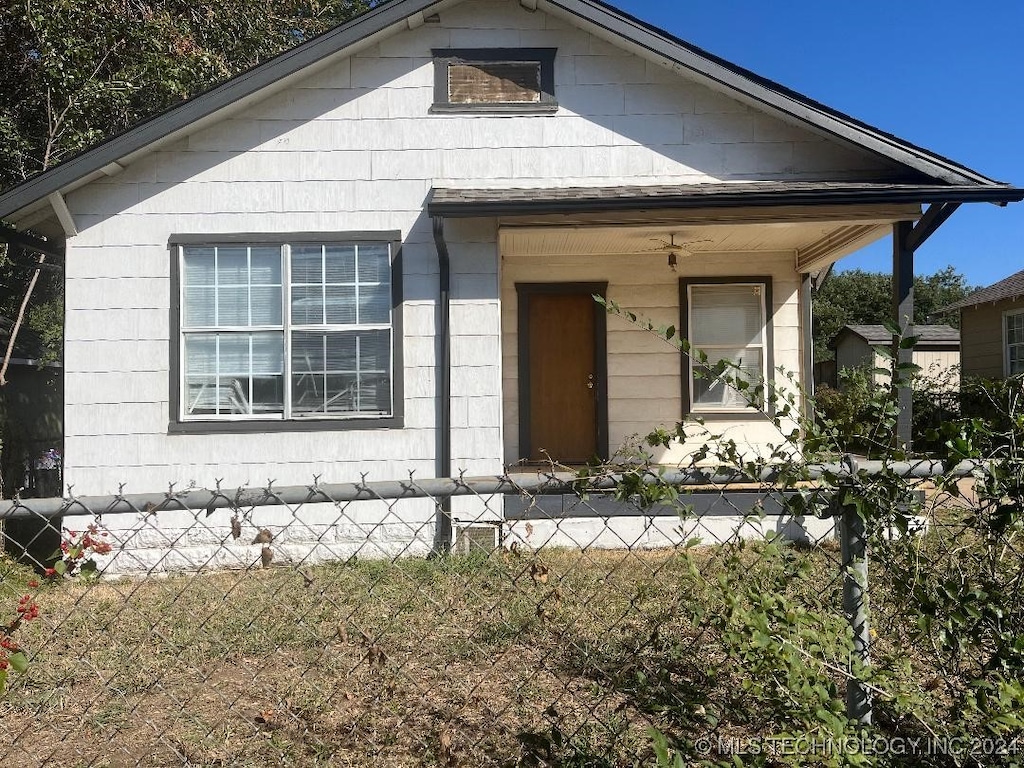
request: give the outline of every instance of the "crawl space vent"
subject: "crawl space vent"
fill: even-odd
[[[455,546],[455,551],[462,554],[479,553],[489,554],[497,548],[497,527],[490,525],[471,525],[458,528]]]

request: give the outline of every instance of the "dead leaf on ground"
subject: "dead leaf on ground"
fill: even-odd
[[[439,737],[439,746],[440,758],[443,765],[448,766],[456,766],[456,760],[453,748],[453,737],[450,731],[443,731]]]
[[[383,666],[387,659],[386,655],[382,649],[376,645],[371,645],[368,649],[366,657],[371,669],[378,669]]]
[[[548,580],[548,575],[549,571],[548,567],[538,562],[531,563],[530,571],[530,575],[535,583],[546,584]]]
[[[254,719],[256,723],[272,730],[282,727],[276,711],[271,709],[261,711]]]

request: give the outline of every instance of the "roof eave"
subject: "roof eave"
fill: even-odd
[[[599,0],[541,0],[537,7],[553,6],[583,18],[656,54],[664,57],[715,83],[741,93],[758,103],[888,158],[931,177],[951,184],[966,183],[997,186],[1001,183],[956,162],[887,133],[751,71],[720,58],[665,31],[652,26]]]
[[[943,308],[937,311],[943,314],[972,308],[988,304],[995,304],[1003,302],[1010,302],[1017,301],[1024,298],[1024,292],[1014,293],[992,298],[984,298],[980,300],[965,302],[960,302]]]
[[[742,189],[743,184],[737,184],[737,190],[709,195],[692,194],[620,197],[586,197],[583,190],[578,198],[545,199],[540,189],[534,199],[443,201],[435,200],[436,189],[432,190],[427,205],[428,215],[452,218],[582,213],[649,210],[783,206],[859,205],[887,203],[909,203],[984,202],[1002,204],[1024,200],[1024,189],[1008,187],[942,188],[916,189],[752,191]]]
[[[58,191],[171,135],[244,99],[250,98],[280,81],[341,52],[368,37],[405,22],[411,17],[441,3],[446,0],[396,0],[370,10],[351,20],[160,113],[137,124],[128,130],[104,141],[33,177],[0,195],[0,219],[6,218],[52,193]]]
[[[205,119],[319,63],[418,15],[444,5],[452,0],[392,0],[152,118],[0,194],[0,218],[7,218],[55,191],[64,191],[104,168],[182,132],[200,120]],[[1007,187],[970,169],[869,126],[776,83],[730,63],[597,0],[538,0],[537,8],[559,10],[684,69],[701,79],[717,84],[770,110],[783,114],[947,184],[966,184],[999,191]],[[987,200],[991,202],[1013,202],[1022,198]]]

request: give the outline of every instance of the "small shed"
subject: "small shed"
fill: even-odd
[[[910,334],[918,338],[913,353],[913,363],[920,367],[919,376],[927,379],[935,386],[946,389],[955,389],[959,387],[960,343],[960,331],[947,325],[920,325],[911,329]],[[829,347],[835,351],[836,371],[858,367],[887,368],[890,362],[875,351],[875,347],[890,347],[893,342],[893,335],[883,324],[848,324],[842,328],[830,342]],[[873,373],[873,382],[878,383],[888,383],[888,376],[881,373]]]

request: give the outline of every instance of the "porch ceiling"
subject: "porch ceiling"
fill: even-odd
[[[795,270],[802,272],[814,272],[867,244],[890,234],[892,220],[854,220],[841,221],[697,223],[692,221],[608,224],[604,223],[577,223],[566,225],[503,221],[500,232],[501,254],[536,258],[568,255],[617,256],[676,253],[681,259],[689,255],[719,253],[788,252],[793,254]]]
[[[889,233],[894,223],[921,220],[923,205],[929,205],[930,219],[922,240],[962,202],[1004,202],[1019,199],[1023,191],[1005,187],[980,189],[976,187],[866,182],[823,182],[764,181],[655,186],[630,186],[579,188],[500,188],[494,189],[434,188],[428,200],[428,213],[435,218],[498,217],[502,227],[502,253],[531,256],[635,254],[666,251],[660,240],[678,244],[678,253],[792,252],[796,272],[813,273]]]

